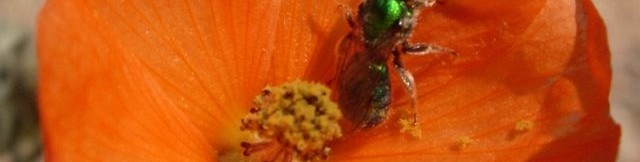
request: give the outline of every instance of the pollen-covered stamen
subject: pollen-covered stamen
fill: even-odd
[[[241,145],[244,149],[243,155],[249,156],[258,151],[270,149],[275,149],[270,147],[280,147],[268,157],[260,160],[285,161],[297,160],[300,161],[320,161],[326,159],[330,150],[326,143],[341,136],[341,131],[338,122],[342,115],[336,104],[329,99],[330,90],[326,87],[322,85],[299,81],[295,81],[276,87],[266,87],[259,96],[257,96],[254,102],[255,106],[251,108],[250,113],[242,119],[242,130],[254,133],[256,137],[255,141],[249,142],[242,142]]]
[[[243,155],[247,156],[251,155],[251,153],[258,151],[259,151],[273,145],[274,143],[271,141],[265,141],[263,142],[256,142],[252,143],[246,142],[241,142],[241,147],[244,149],[243,154]]]

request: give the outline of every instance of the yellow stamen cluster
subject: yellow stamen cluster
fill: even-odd
[[[273,140],[277,142],[288,150],[292,150],[291,158],[301,161],[318,161],[326,159],[329,151],[327,144],[328,141],[341,137],[341,131],[338,121],[342,115],[336,103],[332,102],[329,96],[331,90],[320,84],[309,83],[300,81],[295,81],[276,87],[267,87],[254,99],[255,107],[251,108],[251,113],[242,119],[242,130],[249,131],[255,133],[260,139]]]

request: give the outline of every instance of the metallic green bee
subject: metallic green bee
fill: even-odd
[[[353,122],[358,127],[373,127],[383,122],[386,118],[391,100],[391,91],[388,67],[387,63],[391,61],[401,79],[407,93],[412,98],[412,106],[407,114],[412,120],[415,125],[417,121],[415,111],[416,99],[416,88],[412,74],[404,68],[403,63],[400,58],[401,55],[424,55],[436,53],[450,53],[455,54],[452,50],[432,44],[421,43],[413,44],[407,41],[415,27],[420,9],[434,5],[436,0],[366,0],[360,4],[355,18],[348,8],[343,6],[347,11],[346,15],[348,23],[353,30],[342,40],[339,48],[340,58],[337,86],[339,104],[346,118]]]

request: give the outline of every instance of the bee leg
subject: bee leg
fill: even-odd
[[[430,7],[436,4],[437,2],[437,0],[410,0],[406,2],[410,5],[408,6],[412,6],[412,8],[426,7]]]
[[[426,0],[425,3],[425,7],[430,7],[436,4],[437,0]]]
[[[349,26],[352,28],[356,27],[355,26],[355,20],[353,18],[353,13],[350,7],[345,4],[339,4],[339,6],[343,11],[345,13],[345,17]]]
[[[414,78],[412,74],[406,69],[405,69],[400,57],[401,52],[397,49],[396,48],[393,52],[394,60],[393,58],[393,63],[396,70],[402,81],[402,83],[405,89],[405,91],[411,98],[411,107],[407,112],[410,118],[412,118],[412,123],[417,126],[417,112],[416,108],[417,102],[416,87]]]
[[[436,4],[437,0],[419,0],[417,1],[422,1],[424,5],[424,7],[430,7]]]
[[[457,53],[453,50],[448,48],[433,44],[418,43],[414,44],[410,44],[406,42],[402,44],[402,50],[404,54],[410,55],[414,55],[419,56],[432,54],[443,53],[447,53],[457,57]]]

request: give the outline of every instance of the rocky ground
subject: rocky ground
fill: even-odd
[[[0,0],[0,162],[9,161],[42,161],[41,142],[37,125],[37,117],[34,91],[36,78],[36,62],[33,33],[37,10],[41,4],[40,0]],[[611,1],[607,0],[593,0],[603,17],[608,28],[613,66],[613,79],[612,92],[610,97],[612,114],[617,122],[622,125],[622,136],[620,150],[619,161],[623,162],[640,161],[640,154],[636,153],[640,150],[640,107],[640,62],[640,20],[640,11],[636,10],[640,5],[640,0]]]
[[[35,45],[33,34],[37,10],[39,9],[40,4],[38,0],[0,0],[0,162],[20,161],[42,161],[42,144],[38,127],[35,97],[36,73],[36,64]]]

